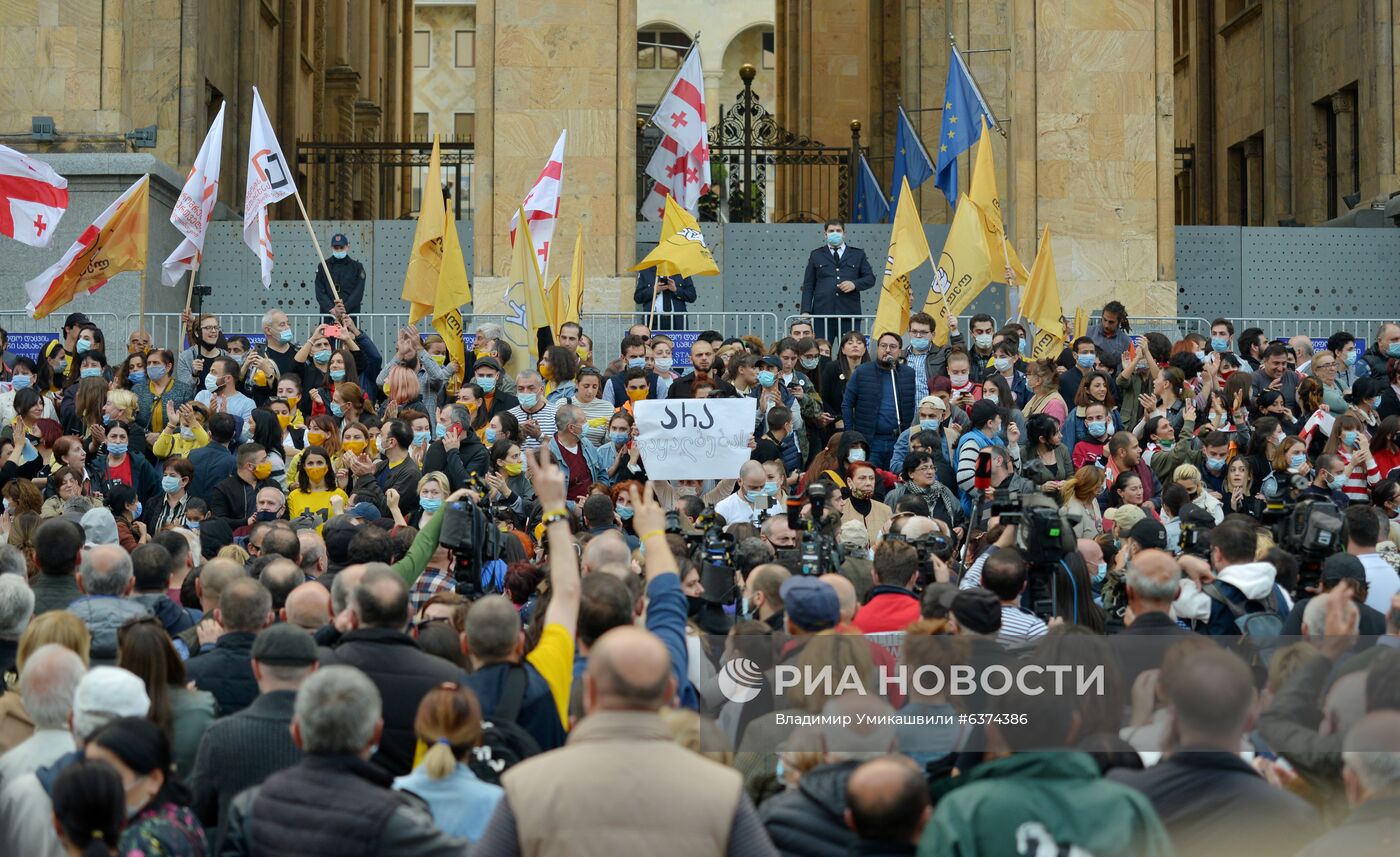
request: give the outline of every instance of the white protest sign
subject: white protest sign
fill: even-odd
[[[756,415],[757,401],[751,398],[709,399],[645,400],[635,403],[634,410],[639,433],[636,439],[649,479],[724,479],[737,478],[741,465],[751,457],[749,442],[752,438]]]

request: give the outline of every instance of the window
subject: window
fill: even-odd
[[[431,64],[431,31],[425,30],[415,30],[413,36],[413,63],[415,68],[428,68]]]
[[[457,142],[473,142],[474,138],[474,113],[454,113],[454,140]]]
[[[663,31],[650,30],[638,32],[638,70],[658,69],[677,69],[686,51],[691,46],[691,39],[683,33],[671,30]]]
[[[1231,225],[1248,226],[1248,168],[1243,144],[1238,144],[1229,148],[1227,154],[1227,169],[1229,221]]]
[[[429,139],[429,114],[425,112],[420,113],[416,112],[413,115],[413,137],[417,140],[425,140]]]
[[[1252,7],[1258,5],[1259,0],[1226,0],[1225,7],[1225,22],[1229,22],[1242,13]]]
[[[774,69],[776,53],[775,50],[775,33],[772,31],[767,31],[762,34],[762,52],[761,67],[766,70]]]
[[[1191,0],[1174,0],[1173,40],[1174,48],[1174,57],[1178,59],[1188,55],[1190,46],[1190,26],[1189,13]]]
[[[469,30],[457,30],[455,34],[455,66],[459,68],[470,68],[475,66],[475,31]]]
[[[301,4],[300,21],[302,40],[301,50],[309,59],[314,51],[314,39],[315,29],[313,0],[302,0]]]

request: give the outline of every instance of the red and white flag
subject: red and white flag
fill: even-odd
[[[171,213],[170,222],[186,237],[162,264],[162,281],[169,286],[174,286],[186,272],[200,265],[207,226],[217,205],[225,105],[220,109],[205,138]]]
[[[292,173],[273,131],[257,90],[254,86],[246,186],[244,202],[244,243],[260,258],[262,283],[270,289],[274,255],[271,242],[267,206],[295,193]]]
[[[535,249],[537,262],[543,277],[547,271],[551,240],[558,219],[562,181],[563,163],[567,129],[563,129],[557,141],[547,163],[521,205],[529,222],[529,230]],[[519,208],[511,221],[511,243],[514,247],[520,217]]]
[[[701,196],[708,191],[711,180],[703,76],[698,42],[688,53],[677,76],[651,118],[651,122],[665,134],[647,166],[646,174],[656,181],[642,205],[641,213],[646,219],[656,221],[663,217],[665,196],[670,195],[687,211],[695,214]]]
[[[35,247],[47,247],[52,239],[56,228],[68,205],[67,179],[57,174],[47,163],[33,159],[11,148],[0,146],[0,234]]]

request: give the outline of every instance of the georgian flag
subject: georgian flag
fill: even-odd
[[[58,174],[46,163],[31,158],[9,147],[0,146],[0,234],[31,246],[43,248],[49,246],[57,226],[68,205],[67,180]]]
[[[545,166],[516,213],[512,216],[510,234],[513,248],[520,219],[520,209],[525,212],[536,255],[536,262],[543,276],[547,275],[550,245],[558,218],[562,185],[563,161],[567,132],[566,128],[561,133]]]
[[[692,213],[697,211],[699,198],[709,190],[711,179],[703,77],[698,41],[688,53],[675,79],[650,120],[664,135],[648,165],[646,174],[656,181],[641,207],[641,216],[653,221],[661,219],[666,195],[673,196],[683,209]]]

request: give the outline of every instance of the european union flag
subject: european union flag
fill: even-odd
[[[952,47],[949,74],[946,84],[938,148],[936,186],[943,191],[951,207],[956,207],[959,196],[957,165],[957,157],[975,144],[982,134],[978,115],[985,116],[989,128],[997,128],[996,122],[975,84],[957,49]]]
[[[934,175],[934,166],[914,127],[901,106],[898,111],[898,118],[895,150],[889,207],[893,209],[897,207],[903,181],[907,177],[911,191]]]
[[[856,178],[854,190],[855,196],[853,223],[882,223],[888,218],[890,209],[876,178],[863,153],[860,156],[859,174]]]

